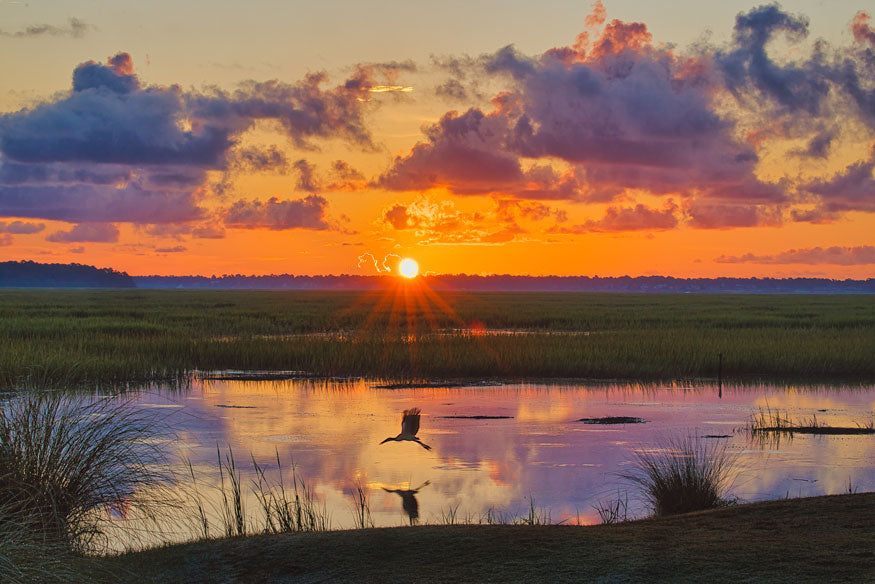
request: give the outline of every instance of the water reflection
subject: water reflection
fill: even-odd
[[[408,517],[411,526],[417,524],[419,519],[419,504],[416,498],[416,494],[425,487],[431,484],[430,481],[426,481],[415,489],[389,489],[383,486],[383,490],[389,493],[394,493],[400,496],[402,500],[402,508]]]
[[[203,494],[219,484],[215,447],[233,447],[246,487],[254,476],[253,459],[263,466],[277,457],[293,463],[330,514],[333,529],[354,525],[349,493],[356,484],[369,485],[371,512],[375,525],[398,525],[398,495],[408,522],[439,522],[449,509],[458,509],[463,516],[478,517],[499,509],[510,515],[524,515],[533,495],[557,522],[598,522],[594,504],[628,490],[630,516],[644,512],[636,491],[619,477],[628,469],[634,449],[656,444],[667,435],[690,432],[721,437],[739,455],[732,494],[747,501],[846,492],[849,479],[859,491],[875,490],[875,436],[800,436],[774,444],[757,444],[739,430],[757,410],[767,405],[801,418],[816,413],[826,425],[867,423],[875,412],[871,388],[737,387],[723,384],[721,399],[716,386],[624,384],[580,385],[513,384],[500,386],[375,388],[376,383],[359,380],[341,382],[216,380],[195,382],[187,393],[156,388],[139,396],[138,405],[166,413],[167,422],[173,426],[179,456],[191,459]],[[381,440],[398,432],[398,412],[420,408],[421,427],[406,429],[435,448],[430,451],[405,444],[380,446]],[[645,424],[591,425],[577,420],[618,416],[642,418]],[[252,494],[243,489],[250,510],[258,509]],[[428,482],[414,489],[414,477]]]

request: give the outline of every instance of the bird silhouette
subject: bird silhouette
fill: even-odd
[[[394,437],[388,437],[379,444],[383,444],[389,441],[412,441],[418,444],[427,450],[431,450],[430,446],[422,442],[416,435],[420,426],[420,408],[412,408],[403,412],[401,433]]]
[[[423,488],[429,485],[431,481],[427,481],[415,489],[390,489],[383,487],[384,491],[397,494],[402,498],[402,508],[409,518],[411,525],[415,525],[419,517],[419,505],[415,495]]]

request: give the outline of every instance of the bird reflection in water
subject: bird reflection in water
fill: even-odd
[[[415,489],[390,489],[383,487],[384,491],[397,494],[402,498],[402,507],[405,513],[409,516],[410,526],[418,524],[419,514],[419,505],[416,496],[419,490],[429,485],[431,481],[427,481]]]

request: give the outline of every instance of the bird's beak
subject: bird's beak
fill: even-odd
[[[389,441],[393,440],[393,438],[391,437],[389,437],[385,439],[379,444],[383,444]]]

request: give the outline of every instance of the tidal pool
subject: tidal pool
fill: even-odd
[[[327,513],[331,529],[355,526],[353,492],[360,485],[368,497],[372,522],[378,526],[408,525],[413,507],[421,523],[439,523],[454,515],[457,522],[526,516],[533,504],[540,516],[553,522],[598,523],[597,503],[628,496],[630,516],[646,514],[639,490],[621,475],[631,472],[635,448],[658,448],[668,437],[691,434],[726,443],[737,456],[731,494],[746,501],[840,493],[875,490],[875,436],[798,435],[777,441],[757,442],[742,430],[754,414],[766,408],[829,425],[867,424],[875,414],[875,387],[827,387],[723,386],[721,397],[715,385],[583,384],[520,384],[402,388],[372,381],[251,381],[199,380],[187,388],[155,387],[136,396],[133,407],[153,408],[166,428],[165,446],[176,467],[180,490],[192,482],[186,460],[190,460],[214,536],[222,534],[217,447],[224,457],[230,447],[243,480],[244,507],[252,532],[263,528],[263,515],[251,487],[255,478],[253,459],[275,477],[277,453],[285,468],[287,485],[292,461]],[[399,433],[402,410],[415,407],[423,410],[419,438],[433,448],[429,452],[412,442],[379,442]],[[157,539],[182,541],[199,535],[191,509],[185,509]],[[587,424],[576,420],[608,416],[640,417],[646,422],[614,425]],[[502,416],[498,419],[477,419],[472,416]],[[426,483],[415,495],[406,492]]]

